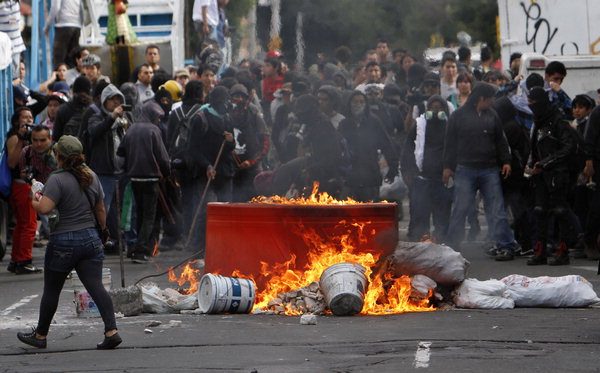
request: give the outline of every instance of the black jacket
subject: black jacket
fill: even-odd
[[[52,138],[55,142],[59,140],[61,136],[65,134],[69,135],[78,136],[80,132],[80,129],[83,118],[83,114],[91,104],[91,96],[76,94],[71,102],[62,105],[58,108],[54,125]],[[65,126],[71,118],[77,115],[81,117],[78,128],[69,129],[65,133]]]
[[[201,115],[195,115],[191,122],[191,131],[189,137],[188,145],[190,148],[191,160],[198,169],[198,176],[202,177],[206,172],[209,165],[214,165],[222,143],[225,139],[224,132],[234,133],[228,114],[221,118],[210,113],[208,106],[203,109],[208,123],[204,123]],[[225,178],[230,178],[234,176],[235,172],[235,166],[231,152],[235,149],[235,141],[231,142],[225,141],[223,150],[216,169],[217,174],[215,180],[217,182]]]
[[[469,99],[463,106],[453,112],[448,123],[445,140],[443,162],[444,168],[455,170],[457,165],[475,169],[481,169],[492,168],[511,163],[511,156],[507,140],[504,134],[501,122],[495,111],[491,109],[486,110],[478,114],[475,100]]]
[[[575,130],[571,128],[559,109],[553,107],[543,119],[536,119],[534,123],[532,140],[531,141],[531,155],[532,165],[539,163],[544,171],[552,170],[555,171],[568,171],[569,157],[574,154],[577,146]]]
[[[162,138],[160,130],[156,125],[146,122],[138,122],[131,127],[127,132],[119,146],[116,154],[125,158],[125,168],[129,177],[136,178],[156,178],[169,176],[170,171],[169,160]]]
[[[584,138],[584,149],[585,155],[587,160],[591,160],[600,161],[600,106],[596,106],[596,107],[591,113],[587,124],[585,133]]]
[[[340,126],[338,130],[348,143],[352,168],[350,173],[347,177],[348,184],[352,186],[377,186],[381,185],[382,179],[379,164],[378,150],[381,150],[389,167],[389,171],[386,177],[393,179],[398,173],[398,157],[391,139],[379,120],[375,115],[368,113],[360,118],[354,118],[350,116],[341,121]]]

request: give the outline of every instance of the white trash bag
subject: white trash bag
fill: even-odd
[[[173,313],[174,309],[167,301],[167,299],[163,296],[162,291],[156,284],[150,283],[141,284],[142,294],[143,308],[143,312],[148,313]]]
[[[469,263],[460,253],[447,246],[437,244],[430,242],[406,242],[400,241],[397,246],[395,252],[389,258],[393,273],[398,277],[402,275],[413,276],[419,274],[425,275],[441,285],[456,285],[461,283],[465,279],[467,270]]]
[[[532,278],[521,275],[513,274],[500,280],[507,285],[510,298],[514,300],[516,307],[586,307],[592,304],[600,301],[591,283],[581,276],[577,275],[571,275],[559,277],[551,277],[545,276]]]
[[[508,287],[502,281],[494,280],[481,281],[474,279],[466,279],[454,292],[453,300],[456,306],[463,308],[478,309],[507,309],[514,308],[515,302],[509,298]]]

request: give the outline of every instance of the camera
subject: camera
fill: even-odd
[[[33,167],[29,166],[24,169],[24,171],[25,175],[23,179],[24,179],[26,183],[30,185],[32,184],[32,180],[34,179],[36,175],[36,171]]]
[[[123,111],[127,112],[131,112],[132,110],[132,105],[124,104],[122,105]]]

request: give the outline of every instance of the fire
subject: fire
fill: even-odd
[[[432,311],[436,309],[429,304],[428,300],[414,301],[410,298],[411,292],[410,278],[406,276],[394,279],[383,269],[377,267],[379,255],[357,251],[358,244],[368,242],[368,235],[374,235],[376,231],[367,228],[370,222],[351,222],[341,221],[339,227],[346,232],[332,237],[324,238],[314,230],[300,226],[297,233],[301,235],[309,250],[308,255],[308,263],[303,270],[295,268],[295,259],[294,255],[287,261],[268,268],[267,263],[262,263],[261,275],[269,277],[267,288],[257,293],[255,308],[267,309],[270,300],[283,293],[306,286],[314,281],[318,282],[324,270],[334,264],[347,262],[358,263],[367,269],[365,273],[369,284],[361,314],[376,315],[420,311]],[[285,315],[297,315],[303,312],[287,307]],[[236,270],[231,276],[249,278]]]
[[[315,181],[310,195],[309,197],[304,197],[302,196],[288,199],[280,196],[273,196],[269,197],[261,196],[253,198],[249,203],[262,204],[277,204],[300,205],[354,205],[362,203],[347,197],[347,200],[338,200],[331,196],[326,192],[318,193],[319,183]]]
[[[156,256],[160,255],[160,251],[158,249],[158,241],[156,241],[154,247],[152,254],[152,257],[156,257]]]
[[[201,276],[201,272],[199,269],[195,268],[196,260],[194,260],[187,263],[183,269],[179,276],[177,276],[173,267],[169,268],[168,276],[170,282],[177,282],[180,287],[184,285],[186,282],[190,282],[190,287],[184,291],[180,290],[181,293],[186,294],[190,294],[196,292],[198,289],[199,281]]]

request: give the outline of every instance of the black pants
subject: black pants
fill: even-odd
[[[558,223],[558,242],[566,242],[570,224],[570,216],[571,210],[567,200],[568,186],[569,180],[568,173],[557,171],[546,171],[541,174],[533,176],[535,199],[535,204],[534,211],[537,221],[537,230],[538,240],[545,244],[548,242],[548,230],[550,218],[554,217],[556,223]]]
[[[158,238],[160,225],[159,215],[157,213],[157,207],[159,191],[158,181],[132,181],[132,189],[136,204],[137,229],[138,233],[137,240],[133,254],[147,255],[151,255]]]
[[[589,207],[585,227],[585,243],[591,247],[597,246],[597,239],[600,232],[600,160],[595,160],[593,161],[595,173],[592,180],[597,184],[595,191],[591,191]]]
[[[117,329],[112,301],[108,293],[102,283],[102,262],[83,260],[78,263],[75,267],[80,280],[87,290],[98,307],[100,313],[105,326],[105,331]],[[41,301],[39,319],[36,332],[44,336],[48,334],[49,328],[52,320],[57,309],[60,295],[69,272],[56,272],[45,268],[44,275],[44,289]]]
[[[81,29],[76,27],[55,27],[55,33],[52,54],[53,52],[53,62],[54,70],[60,63],[66,63],[70,53],[76,48],[79,48],[79,38]]]
[[[412,213],[411,218],[413,231],[413,235],[417,240],[430,233],[430,218],[433,218],[434,232],[434,236],[437,242],[445,242],[451,212],[452,196],[452,190],[445,187],[440,180],[432,180],[416,177],[412,186],[413,190],[411,194],[411,203]]]

